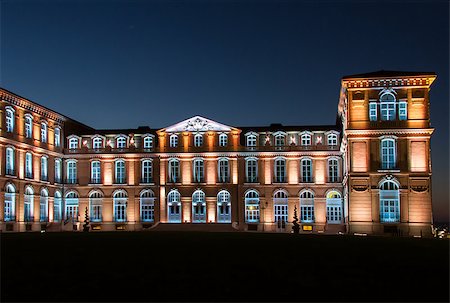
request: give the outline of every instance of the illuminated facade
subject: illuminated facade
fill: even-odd
[[[193,117],[163,129],[140,128],[116,130],[96,130],[1,88],[0,127],[0,179],[1,197],[0,218],[2,231],[37,231],[44,228],[49,231],[72,230],[73,224],[79,229],[87,208],[93,230],[145,230],[161,224],[224,224],[242,230],[290,232],[295,208],[303,231],[331,233],[346,232],[380,233],[398,231],[413,235],[431,233],[431,176],[429,107],[428,90],[436,77],[433,73],[373,74],[343,77],[337,124],[325,126],[285,126],[278,124],[262,127],[232,127],[198,116]]]

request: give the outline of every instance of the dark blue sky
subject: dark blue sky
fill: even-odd
[[[365,3],[353,1],[112,1],[4,1],[0,2],[1,29],[0,68],[1,86],[95,128],[132,128],[142,125],[161,128],[197,114],[234,126],[267,125],[271,123],[296,124],[331,124],[335,123],[341,76],[378,70],[433,71],[439,75],[431,90],[431,121],[436,130],[432,140],[434,213],[436,219],[448,221],[449,181],[449,1],[428,1],[402,2],[376,1]]]

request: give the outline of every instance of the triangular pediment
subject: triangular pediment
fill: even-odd
[[[228,132],[236,129],[236,128],[222,124],[212,120],[205,118],[201,116],[194,116],[194,117],[187,119],[173,125],[160,130],[160,131],[168,133],[189,132],[204,132],[211,131],[224,132]]]

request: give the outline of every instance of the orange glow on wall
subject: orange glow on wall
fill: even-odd
[[[18,154],[18,160],[19,160],[18,164],[19,170],[18,169],[19,178],[22,179],[24,178],[24,173],[25,167],[24,169],[25,161],[25,153],[21,151],[19,151]],[[1,165],[0,167],[1,169]]]
[[[189,145],[190,133],[188,132],[183,132],[182,134],[183,144],[183,148],[185,152],[187,152],[189,147]]]
[[[207,131],[207,142],[208,148],[209,150],[213,150],[214,146],[214,140],[215,136],[214,132],[209,131],[208,133]]]
[[[216,165],[217,161],[213,159],[207,159],[206,162],[206,180],[207,184],[215,184],[216,182]]]
[[[113,180],[112,167],[113,165],[111,161],[105,161],[104,164],[104,184],[107,185],[112,185]]]
[[[167,163],[166,159],[161,159],[159,169],[160,167],[160,183],[161,185],[165,185],[166,183],[166,175]]]
[[[192,159],[182,159],[181,162],[181,175],[182,183],[185,184],[191,184],[192,180]]]
[[[231,179],[233,184],[238,184],[238,162],[236,158],[235,158],[230,161],[231,165]]]
[[[237,148],[239,145],[239,132],[237,131],[233,131],[232,134],[232,141],[233,147]]]
[[[352,159],[351,163],[352,171],[355,172],[366,172],[367,170],[367,149],[366,142],[353,142],[352,145]]]
[[[38,155],[34,155],[33,153],[33,176],[35,181],[39,181],[40,179],[40,165],[41,157]]]
[[[161,150],[164,149],[165,143],[165,133],[161,133],[157,136],[159,136],[159,146]]]
[[[321,159],[317,159],[313,161],[315,162],[312,167],[315,167],[314,175],[315,177],[315,183],[318,184],[323,184],[325,183],[326,173],[326,161]]]
[[[272,172],[271,161],[270,159],[266,159],[265,158],[264,163],[265,184],[271,184],[272,180]]]
[[[315,198],[314,201],[314,210],[315,222],[318,223],[326,223],[326,202],[325,198]]]
[[[292,160],[288,160],[288,183],[291,184],[296,184],[298,183],[299,173],[299,164],[298,160],[290,159]]]
[[[167,218],[166,199],[166,191],[164,186],[161,186],[160,189],[160,194],[159,198],[160,202],[160,218],[161,222],[167,222]]]
[[[216,198],[214,197],[206,197],[207,211],[207,222],[213,223],[216,222]]]
[[[126,162],[128,163],[128,184],[130,185],[134,185],[135,183],[135,162],[131,160]]]
[[[182,222],[191,222],[191,197],[181,197],[182,211],[183,216],[182,217]]]
[[[427,154],[426,147],[426,142],[424,141],[412,141],[411,144],[410,155],[409,160],[410,158],[410,170],[413,172],[425,172],[427,171],[427,167],[426,154]]]

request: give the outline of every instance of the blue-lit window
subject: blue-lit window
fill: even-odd
[[[168,161],[168,168],[169,178],[168,182],[175,183],[179,182],[180,180],[180,167],[179,160],[175,159],[172,159]]]
[[[63,160],[59,159],[55,159],[55,183],[62,183],[61,180],[61,173],[62,169],[61,162]]]
[[[92,141],[92,145],[93,149],[101,149],[103,146],[103,139],[99,137],[95,137]]]
[[[15,199],[16,195],[15,192],[16,192],[15,188],[12,184],[8,184],[6,187],[5,197],[4,204],[4,221],[14,221],[15,219]]]
[[[227,146],[228,141],[228,137],[227,134],[220,134],[219,137],[219,146],[223,147]]]
[[[79,142],[78,138],[70,138],[69,141],[69,149],[77,149],[78,147],[78,140]]]
[[[256,147],[257,143],[257,140],[256,135],[248,135],[246,141],[247,148],[248,147]]]
[[[370,103],[369,104],[369,117],[370,121],[377,121],[377,103],[373,102],[372,102]]]
[[[30,114],[26,114],[25,117],[25,137],[28,138],[32,138],[33,126],[33,119],[31,115]],[[55,132],[55,137],[56,135],[56,130]]]
[[[381,120],[386,121],[391,121],[396,119],[396,100],[394,95],[390,93],[384,93],[380,98],[380,104]]]
[[[301,135],[301,145],[304,146],[310,146],[311,144],[311,135],[309,134],[305,134]]]
[[[9,107],[5,109],[6,115],[6,131],[12,133],[14,130],[14,122],[15,118],[14,115],[14,110],[10,107]]]
[[[260,217],[260,205],[259,194],[255,190],[251,190],[246,193],[245,198],[245,219],[247,223],[259,223]]]
[[[75,160],[71,160],[67,161],[67,183],[72,184],[76,184],[77,182],[77,165]]]
[[[381,142],[381,151],[382,169],[394,169],[396,165],[396,162],[395,139],[383,139]]]
[[[200,134],[196,134],[194,137],[194,146],[197,147],[201,147],[203,144],[203,136]]]
[[[300,218],[301,222],[309,223],[314,222],[314,195],[311,191],[308,190],[304,191],[300,194]]]
[[[100,184],[101,182],[101,165],[100,161],[94,161],[92,162],[91,163],[91,182],[89,183],[96,184]]]
[[[168,221],[172,223],[177,223],[181,222],[181,200],[180,193],[176,190],[171,190],[168,195],[167,199],[168,207]]]
[[[115,183],[118,184],[124,184],[125,182],[125,161],[123,160],[116,160],[115,165]]]
[[[339,179],[338,160],[334,158],[328,160],[328,181],[329,183],[333,183],[338,182]]]
[[[146,190],[141,193],[140,198],[140,217],[142,222],[153,222],[154,220],[154,203],[155,199],[153,191],[149,190]]]
[[[335,134],[329,134],[327,137],[328,145],[331,146],[336,146],[337,144],[337,135]]]
[[[328,224],[338,224],[342,223],[342,213],[343,215],[342,208],[342,198],[340,193],[336,191],[331,191],[327,194],[326,199],[326,219]]]
[[[48,160],[47,156],[42,156],[41,159],[41,181],[48,181]]]
[[[55,147],[60,147],[61,143],[61,129],[59,127],[55,127],[54,132],[54,143]]]
[[[231,221],[231,203],[230,194],[227,190],[223,190],[218,193],[217,198],[217,214],[218,216],[217,221],[220,223],[230,223]]]
[[[398,185],[394,182],[390,180],[385,180],[380,186],[379,197],[380,195],[380,222],[400,222],[400,208],[399,189]]]
[[[169,144],[170,142],[170,147],[174,148],[178,146],[178,135],[174,134],[173,133],[170,137],[169,141],[170,140]]]
[[[218,178],[220,183],[225,183],[229,182],[229,163],[228,159],[219,159],[218,162]]]
[[[47,222],[48,220],[48,192],[46,189],[42,189],[41,191],[40,200],[40,221],[43,222]]]
[[[14,149],[11,147],[7,147],[6,150],[6,172],[5,170],[6,175],[15,175],[15,153]]]
[[[79,197],[77,193],[72,191],[67,194],[66,193],[65,202],[65,219],[72,222],[78,222],[79,214]]]
[[[116,148],[121,149],[127,148],[126,147],[127,141],[126,137],[118,137],[116,140]]]
[[[304,183],[308,183],[312,182],[312,160],[310,159],[302,159],[301,162],[301,178],[302,176],[301,182]]]
[[[60,192],[59,191],[55,191],[54,197],[53,212],[53,220],[54,222],[58,222],[61,221],[62,217],[62,197]]]
[[[275,182],[278,183],[285,183],[286,181],[286,160],[282,158],[277,158],[279,159],[275,159],[274,166],[274,172]]]
[[[89,197],[90,211],[91,221],[94,222],[98,222],[102,221],[102,212],[103,196],[101,192],[97,191],[91,193]]]
[[[41,142],[46,143],[47,141],[47,133],[48,129],[47,124],[46,122],[41,122]]]
[[[405,102],[399,102],[399,120],[407,120],[407,103]]]
[[[115,193],[113,198],[114,210],[114,221],[117,222],[125,222],[127,219],[127,195],[125,191],[121,190]]]
[[[288,222],[288,197],[287,193],[283,190],[279,190],[274,194],[273,198],[274,206],[274,221],[278,223],[279,222]]]
[[[31,153],[29,152],[27,152],[25,158],[25,177],[30,179],[33,178],[33,157]]]
[[[250,158],[246,159],[246,182],[249,183],[256,183],[258,180],[258,163],[256,158]]]
[[[148,159],[146,160],[142,160],[141,165],[142,165],[141,178],[141,183],[152,183],[153,180],[152,175],[152,161]]]
[[[196,182],[201,183],[199,182],[204,182],[204,163],[203,159],[195,159],[193,162],[193,182]]]
[[[29,222],[35,221],[34,220],[34,216],[33,218],[34,212],[34,192],[32,188],[28,186],[25,190],[24,199],[24,221]]]
[[[192,219],[194,223],[202,223],[206,222],[206,205],[205,194],[202,190],[199,190],[195,191],[192,197]]]
[[[146,136],[145,138],[144,136],[143,144],[143,148],[145,149],[149,149],[153,148],[153,138],[150,136]]]
[[[286,145],[286,139],[285,135],[281,134],[277,134],[275,137],[275,146],[278,147],[282,147]]]

